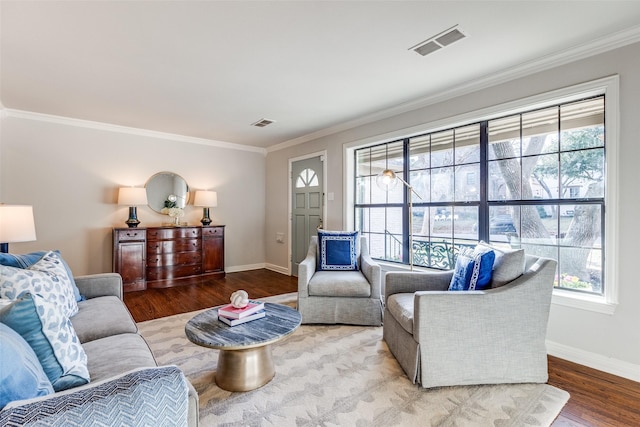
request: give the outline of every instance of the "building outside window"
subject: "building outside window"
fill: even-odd
[[[355,150],[354,222],[356,229],[368,237],[371,255],[380,260],[409,264],[409,197],[413,197],[413,264],[419,266],[446,269],[452,268],[458,251],[464,246],[474,246],[480,240],[513,248],[524,248],[527,253],[558,259],[558,272],[555,283],[558,288],[595,295],[604,294],[605,184],[605,96],[601,95],[432,132]],[[385,169],[391,169],[410,184],[419,196],[409,193],[403,185],[387,193],[375,185],[376,174]]]

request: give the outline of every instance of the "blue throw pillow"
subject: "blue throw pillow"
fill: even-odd
[[[0,322],[6,325],[22,336],[35,353],[44,371],[55,391],[59,391],[85,384],[89,382],[89,375],[87,367],[87,358],[70,321],[61,311],[59,305],[27,292],[14,302],[0,310]]]
[[[16,400],[29,399],[41,396],[45,396],[54,393],[53,389],[35,353],[26,341],[14,330],[0,322],[0,410],[9,402]]]
[[[358,270],[358,262],[357,264],[358,252],[357,248],[359,231],[347,232],[334,232],[318,230],[318,249],[319,253],[318,260],[318,270],[341,271]]]
[[[485,247],[477,246],[473,251],[469,248],[461,250],[458,254],[456,261],[454,272],[449,288],[450,291],[481,290],[489,288],[492,275],[493,264],[495,259],[495,255],[494,251]]]
[[[37,251],[26,254],[18,254],[0,253],[0,265],[21,268],[25,269],[36,263],[44,257],[49,251]],[[60,251],[54,251],[59,257],[66,271],[71,283],[76,301],[80,301],[84,299],[81,295],[73,278],[73,275],[68,265],[61,256]]]

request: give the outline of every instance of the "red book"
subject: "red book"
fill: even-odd
[[[247,306],[243,308],[235,308],[232,304],[228,304],[219,308],[218,310],[218,314],[224,317],[235,319],[240,319],[250,315],[264,309],[264,302],[258,301],[250,300]]]

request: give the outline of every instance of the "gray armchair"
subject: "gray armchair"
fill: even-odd
[[[545,340],[556,266],[555,260],[532,256],[527,256],[523,275],[502,286],[484,291],[447,291],[453,272],[390,272],[386,274],[383,338],[413,384],[418,382],[425,388],[459,385],[513,383],[545,383],[548,378]]]
[[[369,256],[366,238],[361,236],[358,264],[361,268],[357,271],[316,271],[317,262],[318,242],[317,237],[313,236],[311,240],[307,256],[299,265],[298,274],[298,309],[302,316],[302,323],[307,324],[313,323],[334,324],[370,325],[381,326],[382,320],[381,267]]]

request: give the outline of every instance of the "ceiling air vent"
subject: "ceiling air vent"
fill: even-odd
[[[410,48],[419,54],[425,56],[453,43],[466,37],[466,36],[456,25],[443,32],[436,35]]]
[[[251,124],[252,126],[259,127],[265,127],[275,122],[275,120],[272,120],[264,118],[259,120],[258,121]]]

